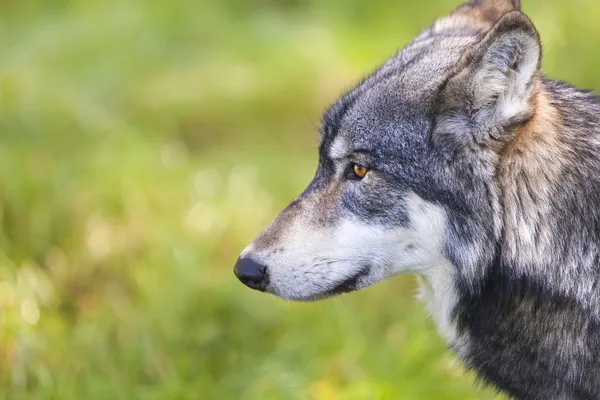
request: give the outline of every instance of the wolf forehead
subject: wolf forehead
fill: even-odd
[[[456,67],[463,53],[481,37],[481,33],[474,31],[437,31],[429,29],[387,61],[380,67],[345,94],[326,111],[322,119],[321,152],[336,157],[355,149],[363,150],[392,149],[399,144],[396,135],[403,134],[403,141],[423,140],[423,129],[434,114],[436,102],[440,89]],[[339,142],[344,142],[343,150],[339,147]],[[337,138],[338,146],[331,149]]]

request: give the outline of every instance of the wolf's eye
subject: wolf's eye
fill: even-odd
[[[351,163],[349,170],[346,174],[346,178],[352,180],[360,180],[364,178],[368,171],[368,168],[363,166],[359,164],[353,163],[352,165]]]

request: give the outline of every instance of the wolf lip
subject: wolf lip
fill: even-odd
[[[367,275],[369,271],[369,267],[364,267],[360,272],[353,276],[346,279],[338,284],[333,288],[327,291],[325,295],[335,295],[352,292],[357,290],[358,280],[362,277]]]

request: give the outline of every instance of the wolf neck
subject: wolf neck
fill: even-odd
[[[560,295],[598,307],[599,294],[591,288],[599,277],[597,262],[600,256],[599,210],[600,190],[600,107],[592,95],[581,92],[562,84],[547,80],[540,82],[541,89],[536,99],[535,113],[532,119],[516,133],[515,139],[503,151],[498,172],[499,181],[502,189],[503,221],[503,236],[501,246],[501,263],[510,271],[503,271],[516,278],[524,278],[538,286],[545,287]],[[594,271],[590,276],[586,276],[590,268]]]
[[[596,378],[600,363],[597,347],[600,336],[600,102],[593,96],[556,82],[543,80],[533,119],[518,131],[514,140],[502,153],[497,175],[502,194],[503,231],[494,260],[487,265],[475,291],[461,290],[455,311],[459,342],[454,348],[469,367],[475,369],[482,379],[503,389],[518,399],[573,399],[574,387],[578,398],[600,398],[600,383]]]
[[[567,167],[570,150],[561,138],[561,124],[559,111],[552,105],[549,93],[542,89],[536,99],[534,116],[528,123],[517,131],[514,140],[505,148],[501,157],[499,172],[499,179],[502,192],[504,238],[502,244],[503,258],[511,263],[522,267],[543,262],[551,252],[553,223],[551,197],[556,189],[556,185]]]

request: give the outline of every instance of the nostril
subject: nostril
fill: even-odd
[[[239,280],[247,286],[253,289],[263,291],[265,290],[267,281],[267,267],[248,258],[239,258],[235,264],[234,273]]]

